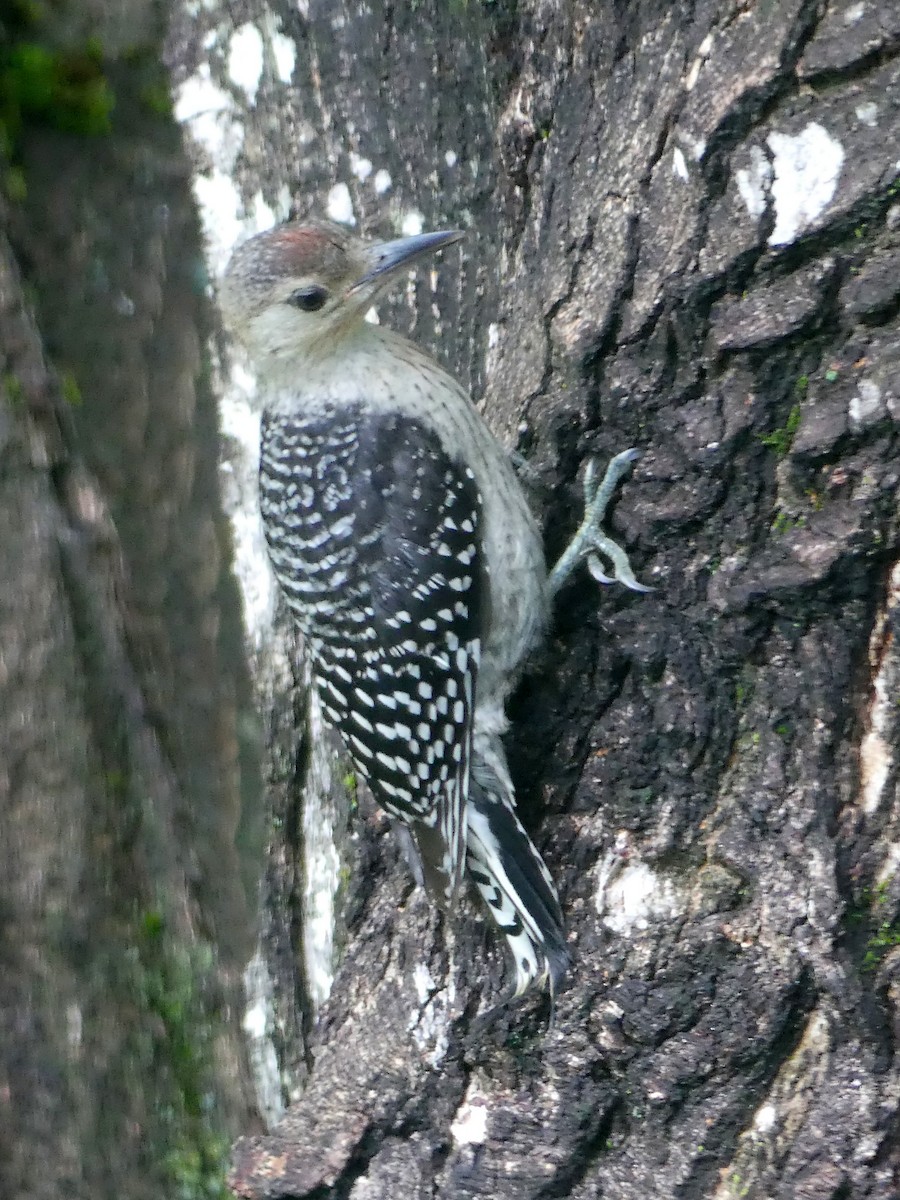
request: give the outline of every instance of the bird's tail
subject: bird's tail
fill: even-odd
[[[466,866],[493,918],[508,942],[516,967],[515,997],[522,995],[533,983],[548,981],[552,995],[571,964],[571,958],[565,942],[562,915],[555,887],[543,860],[515,814],[512,787],[482,760],[476,758],[473,765],[467,808]]]

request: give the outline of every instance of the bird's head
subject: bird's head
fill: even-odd
[[[376,294],[396,280],[414,260],[460,239],[463,235],[456,231],[427,233],[379,243],[366,242],[342,227],[321,220],[288,223],[248,239],[234,252],[221,283],[220,298],[226,324],[254,355],[310,355],[336,344],[347,331],[362,321]]]

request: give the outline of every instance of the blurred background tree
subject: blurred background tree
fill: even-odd
[[[811,1199],[898,1196],[896,1044],[900,915],[897,875],[897,443],[900,282],[900,18],[885,0],[706,5],[535,0],[204,4],[51,0],[8,5],[0,18],[1,205],[0,342],[0,1194],[12,1197],[221,1197],[233,1137],[233,1187],[241,1196]],[[565,592],[547,646],[514,701],[510,751],[524,816],[560,885],[577,963],[550,1030],[545,1000],[491,1012],[505,985],[503,956],[471,904],[443,926],[413,885],[397,841],[306,713],[304,673],[289,624],[272,603],[253,519],[251,382],[219,337],[212,286],[238,236],[311,210],[381,235],[461,225],[467,243],[380,308],[379,316],[430,347],[471,390],[501,440],[524,456],[552,558],[578,518],[581,462],[637,444],[645,452],[611,520],[654,596],[598,589],[585,575]]]

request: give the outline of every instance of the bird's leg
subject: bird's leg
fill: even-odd
[[[595,458],[588,461],[584,479],[585,515],[571,542],[551,572],[549,578],[550,594],[554,597],[571,573],[581,562],[586,560],[588,570],[594,579],[603,584],[619,582],[634,591],[647,592],[655,589],[642,584],[636,579],[624,549],[602,532],[601,527],[609,502],[620,480],[639,456],[639,450],[629,449],[618,454],[610,461],[601,480],[597,483],[597,464]],[[608,574],[601,561],[601,554],[612,566],[612,575]]]
[[[541,489],[546,490],[543,486],[540,473],[530,461],[518,450],[509,450],[508,455],[509,460],[518,479],[528,488],[536,491]]]

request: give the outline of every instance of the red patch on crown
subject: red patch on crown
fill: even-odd
[[[346,251],[338,231],[315,225],[290,224],[277,228],[267,235],[271,257],[278,266],[279,272],[296,277],[316,273],[331,274],[338,270],[345,258]]]

